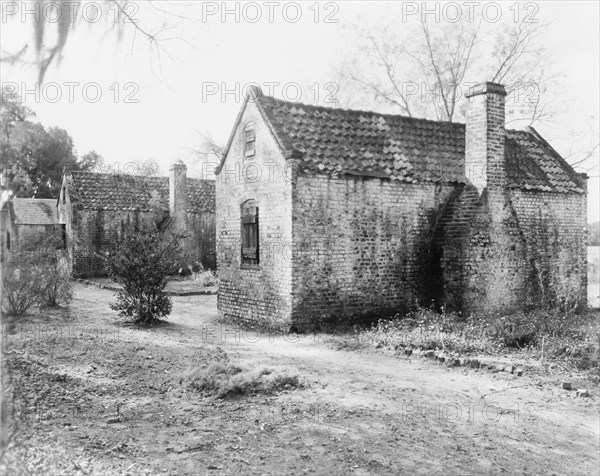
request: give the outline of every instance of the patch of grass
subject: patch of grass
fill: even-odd
[[[184,275],[176,274],[169,276],[168,280],[175,282],[192,282],[200,285],[204,287],[211,287],[218,286],[219,281],[215,271],[210,269],[205,268],[198,264],[182,267],[188,271]]]
[[[473,318],[467,320],[456,315],[437,312],[429,309],[420,308],[409,313],[403,318],[397,316],[393,319],[381,320],[375,325],[368,329],[358,333],[357,338],[361,343],[379,348],[386,348],[396,350],[402,347],[408,347],[426,350],[431,349],[435,350],[440,349],[447,351],[462,353],[485,352],[494,352],[498,346],[486,331],[486,326],[479,321]]]
[[[369,344],[359,339],[360,334],[358,327],[354,332],[350,332],[331,334],[325,334],[319,335],[319,339],[328,344],[336,350],[347,351],[359,351],[369,346]]]
[[[335,337],[334,342],[337,348],[353,349],[362,346],[381,348],[396,351],[407,347],[425,350],[443,350],[450,353],[465,354],[496,354],[511,350],[519,352],[528,357],[540,360],[557,360],[574,369],[583,370],[598,368],[600,355],[600,323],[598,319],[598,313],[590,312],[579,314],[564,313],[557,310],[539,311],[501,316],[470,317],[466,318],[455,314],[439,313],[433,310],[420,308],[403,317],[381,320],[367,329],[356,328],[354,332]]]
[[[204,287],[211,287],[218,286],[219,282],[215,272],[209,269],[199,271],[198,273],[193,273],[193,280],[200,283]]]
[[[206,368],[189,372],[181,378],[180,383],[196,391],[223,399],[247,395],[267,395],[276,393],[280,391],[303,387],[297,374],[287,369],[278,369],[263,365],[237,364],[216,362],[211,364]]]

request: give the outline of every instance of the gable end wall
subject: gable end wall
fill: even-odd
[[[216,176],[217,238],[217,268],[220,282],[217,301],[220,316],[228,320],[240,321],[259,321],[287,329],[290,323],[291,309],[291,260],[292,224],[291,197],[292,188],[290,171],[279,148],[255,104],[250,100],[242,115],[220,173]],[[259,266],[249,267],[241,264],[241,204],[250,199],[256,200],[259,208]],[[254,121],[256,128],[256,155],[252,158],[243,158],[244,137],[243,130],[248,121]]]

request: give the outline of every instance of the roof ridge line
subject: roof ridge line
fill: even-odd
[[[140,175],[125,173],[104,173],[100,172],[80,171],[72,171],[71,174],[83,174],[95,176],[99,175],[102,176],[125,176],[134,178],[145,179],[169,179],[169,176],[152,176]],[[196,177],[187,177],[187,181],[192,180],[202,182],[213,182],[214,180],[198,178]]]
[[[447,121],[408,116],[401,114],[384,113],[360,109],[342,108],[326,106],[314,104],[309,104],[301,102],[288,101],[271,96],[262,94],[259,98],[259,102],[276,102],[289,105],[293,107],[299,106],[333,112],[344,112],[356,114],[374,115],[376,116],[394,118],[400,118],[408,120],[420,121],[440,124],[444,124],[464,127],[467,124],[460,122]]]

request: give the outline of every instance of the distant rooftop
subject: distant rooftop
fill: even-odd
[[[159,204],[168,209],[169,203],[169,177],[151,177],[121,174],[106,174],[86,172],[72,172],[69,193],[72,200],[76,202],[79,208],[88,209],[123,210],[133,210],[148,211],[152,209],[152,201],[157,200]],[[215,181],[196,179],[187,177],[186,181],[188,198],[188,211],[198,213],[215,210]]]
[[[57,206],[57,201],[53,199],[15,198],[13,198],[4,204],[8,208],[13,218],[15,224],[19,225],[23,224],[32,225],[54,225],[59,224]]]

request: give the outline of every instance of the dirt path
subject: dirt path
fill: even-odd
[[[599,422],[596,399],[573,399],[563,390],[538,383],[534,378],[449,368],[421,359],[400,358],[376,352],[335,350],[323,341],[323,336],[288,336],[251,333],[216,323],[216,296],[176,297],[169,324],[158,329],[133,331],[126,346],[117,347],[108,361],[88,350],[83,365],[92,360],[107,374],[92,383],[81,362],[62,361],[56,371],[76,376],[89,386],[92,400],[107,407],[120,398],[131,412],[131,419],[114,425],[88,415],[76,422],[76,431],[51,420],[53,436],[67,449],[83,434],[84,442],[106,438],[126,449],[101,452],[87,446],[81,468],[95,468],[91,473],[230,474],[522,474],[541,473],[598,474]],[[297,371],[307,387],[269,397],[249,397],[225,402],[200,397],[171,384],[186,362],[192,367],[210,362],[211,355],[222,350],[233,361],[264,363]],[[112,297],[109,291],[77,286],[77,298],[71,307],[71,319],[78,321],[84,316],[99,327],[115,326],[105,303]],[[114,354],[130,352],[132,347],[146,358],[116,379],[110,372],[123,363]],[[143,391],[126,392],[122,387],[137,382],[146,385]],[[161,387],[165,375],[172,376],[169,386]]]
[[[184,310],[188,303],[181,303],[172,321],[178,323],[187,338],[218,345],[229,354],[241,360],[263,361],[295,368],[310,381],[313,395],[338,413],[350,413],[359,425],[358,438],[363,431],[378,434],[378,425],[368,429],[363,418],[383,417],[381,421],[395,422],[408,436],[397,441],[398,449],[404,447],[408,454],[414,454],[412,432],[421,433],[427,451],[435,461],[446,443],[457,470],[502,472],[503,468],[510,471],[561,472],[597,472],[600,431],[597,407],[566,398],[567,392],[538,384],[527,377],[517,378],[511,374],[488,374],[477,370],[451,369],[419,359],[403,359],[378,353],[333,350],[324,344],[322,335],[284,336],[277,333],[247,331],[232,325],[220,325],[215,322],[214,297],[206,299],[206,312],[195,315]],[[436,469],[434,462],[417,453],[415,463],[429,461],[424,471]],[[458,456],[463,462],[470,461],[467,466],[456,464]],[[437,467],[440,471],[450,469],[446,464]],[[474,458],[478,469],[472,468]]]

